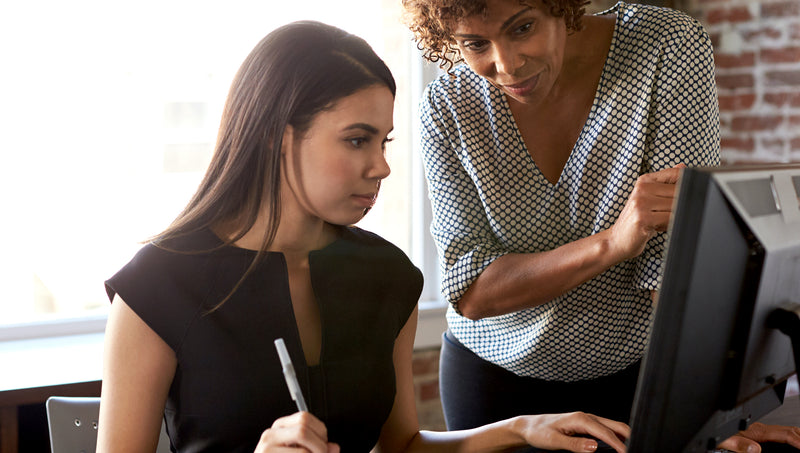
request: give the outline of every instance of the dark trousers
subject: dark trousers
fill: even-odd
[[[520,376],[482,359],[457,341],[448,330],[443,337],[440,360],[440,390],[447,430],[467,429],[519,415],[581,411],[628,423],[638,377],[639,362],[613,375],[591,380],[571,382],[550,381]]]

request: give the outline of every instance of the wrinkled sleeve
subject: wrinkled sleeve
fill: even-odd
[[[508,252],[501,245],[493,233],[482,202],[472,177],[471,163],[464,147],[469,146],[461,141],[459,129],[469,127],[470,119],[457,117],[438,88],[437,82],[433,82],[425,91],[420,106],[422,156],[433,213],[431,232],[436,245],[442,268],[442,293],[457,310],[457,303],[472,283],[494,260]]]
[[[648,144],[644,172],[651,172],[669,168],[682,163],[690,167],[720,165],[720,142],[718,101],[714,73],[713,51],[708,34],[696,20],[687,17],[681,26],[677,26],[665,35],[669,37],[664,43],[658,69],[658,76],[649,117]],[[666,248],[667,234],[662,232],[650,241],[637,262],[637,284],[643,289],[656,290],[660,287],[663,260]]]

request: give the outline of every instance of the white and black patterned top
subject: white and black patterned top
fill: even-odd
[[[650,241],[641,257],[618,264],[588,282],[541,306],[474,322],[458,314],[455,305],[469,286],[487,266],[503,254],[547,251],[606,229],[615,222],[639,175],[684,163],[690,166],[719,165],[719,118],[711,43],[700,23],[680,12],[650,6],[619,3],[607,13],[618,14],[612,40],[591,111],[559,179],[554,186],[541,174],[526,148],[503,93],[463,64],[454,70],[455,78],[445,75],[428,85],[421,103],[422,149],[434,216],[431,228],[443,266],[443,292],[451,303],[447,316],[449,327],[457,338],[480,357],[521,375],[550,380],[570,381],[595,378],[619,371],[642,357],[648,334],[651,310],[650,290],[658,289],[665,238],[663,233]]]

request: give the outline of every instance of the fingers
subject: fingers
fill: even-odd
[[[639,179],[644,181],[665,184],[676,184],[680,177],[681,171],[687,166],[684,164],[678,164],[676,166],[658,171],[642,175]]]
[[[587,417],[584,426],[587,434],[606,443],[620,453],[625,452],[625,447],[624,440],[630,436],[630,428],[627,424],[597,416],[589,414],[578,413],[579,415]]]
[[[719,444],[718,448],[743,453],[757,453],[761,451],[761,447],[758,442],[773,442],[791,445],[795,448],[800,448],[800,427],[796,427],[775,425],[767,425],[760,423],[753,423],[747,430],[743,431]]]
[[[740,435],[757,442],[773,442],[791,445],[796,448],[800,448],[800,427],[785,426],[777,425],[767,425],[757,422],[752,424],[744,431],[740,433]]]
[[[523,436],[530,445],[550,450],[567,450],[575,452],[594,452],[597,448],[596,438],[606,443],[621,453],[625,451],[624,439],[630,435],[630,428],[623,423],[580,412],[565,414],[553,414],[533,416],[527,416]],[[588,435],[596,439],[587,438]]]
[[[327,442],[327,429],[321,421],[308,412],[297,412],[295,414],[277,419],[270,428],[264,431],[256,449],[256,453],[300,451],[306,451],[312,453],[338,453],[338,446]]]
[[[731,451],[739,453],[757,453],[761,452],[761,448],[758,442],[739,435],[735,435],[719,444],[717,448]]]
[[[642,175],[637,179],[634,188],[617,220],[611,229],[612,251],[622,260],[632,258],[642,253],[647,242],[658,233],[667,231],[672,211],[675,194],[676,184],[685,165],[680,165],[656,172]]]
[[[631,198],[638,196],[642,197],[647,203],[648,210],[659,212],[671,212],[673,200],[675,195],[676,185],[680,177],[681,170],[686,167],[682,163],[681,165],[655,172],[642,175],[638,178],[633,192]]]

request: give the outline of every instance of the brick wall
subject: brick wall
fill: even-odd
[[[424,430],[435,430],[442,431],[446,429],[442,412],[442,408],[439,395],[438,381],[439,361],[439,348],[432,348],[414,351],[413,366],[415,394],[420,428]]]
[[[752,162],[800,162],[800,0],[684,0],[675,6],[685,10],[702,22],[710,34],[714,48],[721,119],[721,152],[723,161],[729,163]]]

